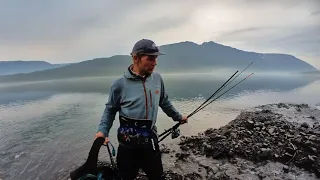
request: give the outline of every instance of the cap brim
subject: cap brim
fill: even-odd
[[[153,53],[142,53],[140,54],[149,55],[158,55],[156,56],[163,55],[167,55],[165,53],[155,52]]]

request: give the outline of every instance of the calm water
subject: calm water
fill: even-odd
[[[70,171],[84,162],[90,148],[106,102],[111,82],[117,77],[93,78],[71,79],[29,83],[0,84],[0,179],[66,179]],[[241,110],[262,104],[282,102],[305,103],[315,105],[320,103],[320,80],[290,75],[270,75],[257,73],[249,79],[245,81],[217,101],[211,104],[190,119],[189,123],[181,128],[181,134],[186,135],[196,134],[210,127],[219,127],[227,123],[238,115]],[[184,114],[190,113],[217,89],[233,72],[227,74],[195,74],[183,75],[163,75],[169,96],[176,108]],[[160,131],[174,124],[160,109],[157,125]],[[112,141],[116,146],[115,132],[119,122],[115,121],[111,134]],[[107,160],[107,151],[102,148],[99,158]],[[236,83],[248,73],[244,73],[234,82]],[[169,137],[166,142],[171,142]]]

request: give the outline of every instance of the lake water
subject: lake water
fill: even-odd
[[[0,179],[33,179],[67,179],[70,171],[84,162],[91,146],[107,99],[111,83],[116,77],[100,77],[96,78],[88,78],[57,80],[27,83],[0,84]],[[205,108],[190,118],[189,123],[182,126],[181,131],[182,135],[189,135],[196,134],[210,127],[218,128],[236,117],[242,110],[263,104],[283,102],[300,103],[307,103],[311,105],[320,105],[320,80],[296,75],[264,74],[257,73]],[[179,111],[184,114],[190,113],[217,89],[234,73],[227,74],[179,74],[163,75],[168,94],[172,102]],[[160,110],[157,125],[160,132],[175,123]],[[117,119],[110,133],[113,144],[117,146],[115,134],[118,123]],[[106,149],[101,149],[99,159],[108,160]],[[244,73],[227,87],[230,87],[249,73]],[[170,142],[170,136],[165,142]]]

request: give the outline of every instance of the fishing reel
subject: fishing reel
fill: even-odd
[[[180,129],[177,128],[172,130],[172,134],[171,135],[172,139],[174,139],[180,136]]]

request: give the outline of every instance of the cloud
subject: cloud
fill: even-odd
[[[188,20],[189,19],[184,16],[170,17],[164,16],[162,17],[156,18],[148,21],[147,23],[146,21],[147,26],[141,26],[134,30],[141,33],[153,32],[152,33],[162,32],[160,31],[165,31],[172,28],[176,28],[177,26],[185,24]]]
[[[259,27],[247,27],[249,28],[245,28],[231,31],[224,34],[221,36],[228,36],[237,35],[245,33],[248,33],[260,31],[264,29],[265,29],[267,28]]]
[[[315,50],[317,49],[320,50],[320,35],[319,37],[320,28],[315,28],[317,29],[313,29],[306,31],[304,31],[300,33],[295,33],[291,35],[286,36],[269,41],[270,44],[276,45],[280,45],[284,47],[294,47],[298,48],[296,50],[297,52],[302,51],[309,53],[313,53],[318,54],[320,55],[320,51]]]
[[[319,32],[320,16],[318,16],[320,4],[318,0],[308,0],[304,1],[296,0],[273,1],[247,0],[236,0],[214,1],[209,0],[197,1],[190,0],[180,1],[163,0],[159,1],[146,1],[142,0],[128,1],[97,0],[93,2],[84,0],[70,0],[66,1],[60,0],[51,1],[33,0],[28,1],[18,0],[0,1],[0,60],[7,60],[26,59],[24,60],[39,59],[46,60],[50,62],[64,62],[79,61],[101,57],[107,57],[116,54],[128,54],[136,41],[142,38],[151,38],[159,45],[184,41],[192,41],[198,43],[213,41],[245,50],[264,52],[289,53],[301,57],[319,58],[317,47],[319,47],[317,32]]]
[[[108,7],[107,3],[103,3],[103,1],[96,1],[100,3],[84,3],[80,1],[43,1],[39,0],[23,1],[14,0],[12,1],[2,1],[1,5],[0,18],[1,27],[0,34],[0,41],[9,43],[14,42],[24,43],[42,41],[56,41],[75,38],[79,36],[93,28],[107,28],[111,24],[117,22],[112,18],[112,12],[114,11],[111,6]]]
[[[316,11],[315,11],[310,14],[312,16],[316,16],[320,15],[320,10]]]

